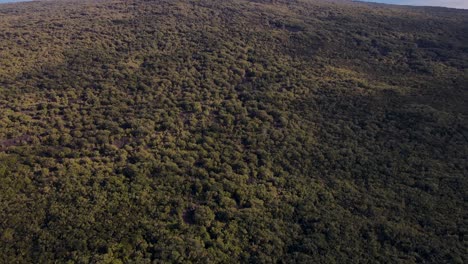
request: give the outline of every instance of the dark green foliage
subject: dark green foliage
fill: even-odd
[[[0,5],[0,263],[321,263],[466,263],[466,199],[468,167],[468,91],[468,11],[446,9],[393,7],[343,1],[246,1],[242,0],[150,1],[53,1]]]

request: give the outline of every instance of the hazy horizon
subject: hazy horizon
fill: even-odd
[[[385,3],[388,4],[404,5],[421,6],[429,6],[446,7],[453,8],[468,9],[468,1],[464,0],[364,0],[367,2]]]

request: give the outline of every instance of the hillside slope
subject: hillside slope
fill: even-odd
[[[466,263],[468,124],[468,11],[439,8],[413,8],[338,1],[156,0],[101,0],[97,1],[50,1],[0,5],[0,263],[247,263]]]

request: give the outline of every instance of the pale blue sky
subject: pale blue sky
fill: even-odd
[[[17,2],[28,1],[32,1],[30,0],[0,0],[0,3],[4,3]]]
[[[461,8],[468,9],[468,0],[364,0],[367,1],[372,2],[376,2],[392,4],[412,5],[425,6],[440,6],[456,8]]]

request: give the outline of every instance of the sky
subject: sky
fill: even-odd
[[[376,2],[392,4],[412,5],[425,6],[440,6],[456,8],[461,8],[468,9],[468,0],[366,0],[369,2]]]
[[[0,3],[6,3],[17,2],[30,1],[32,0],[0,0]]]

